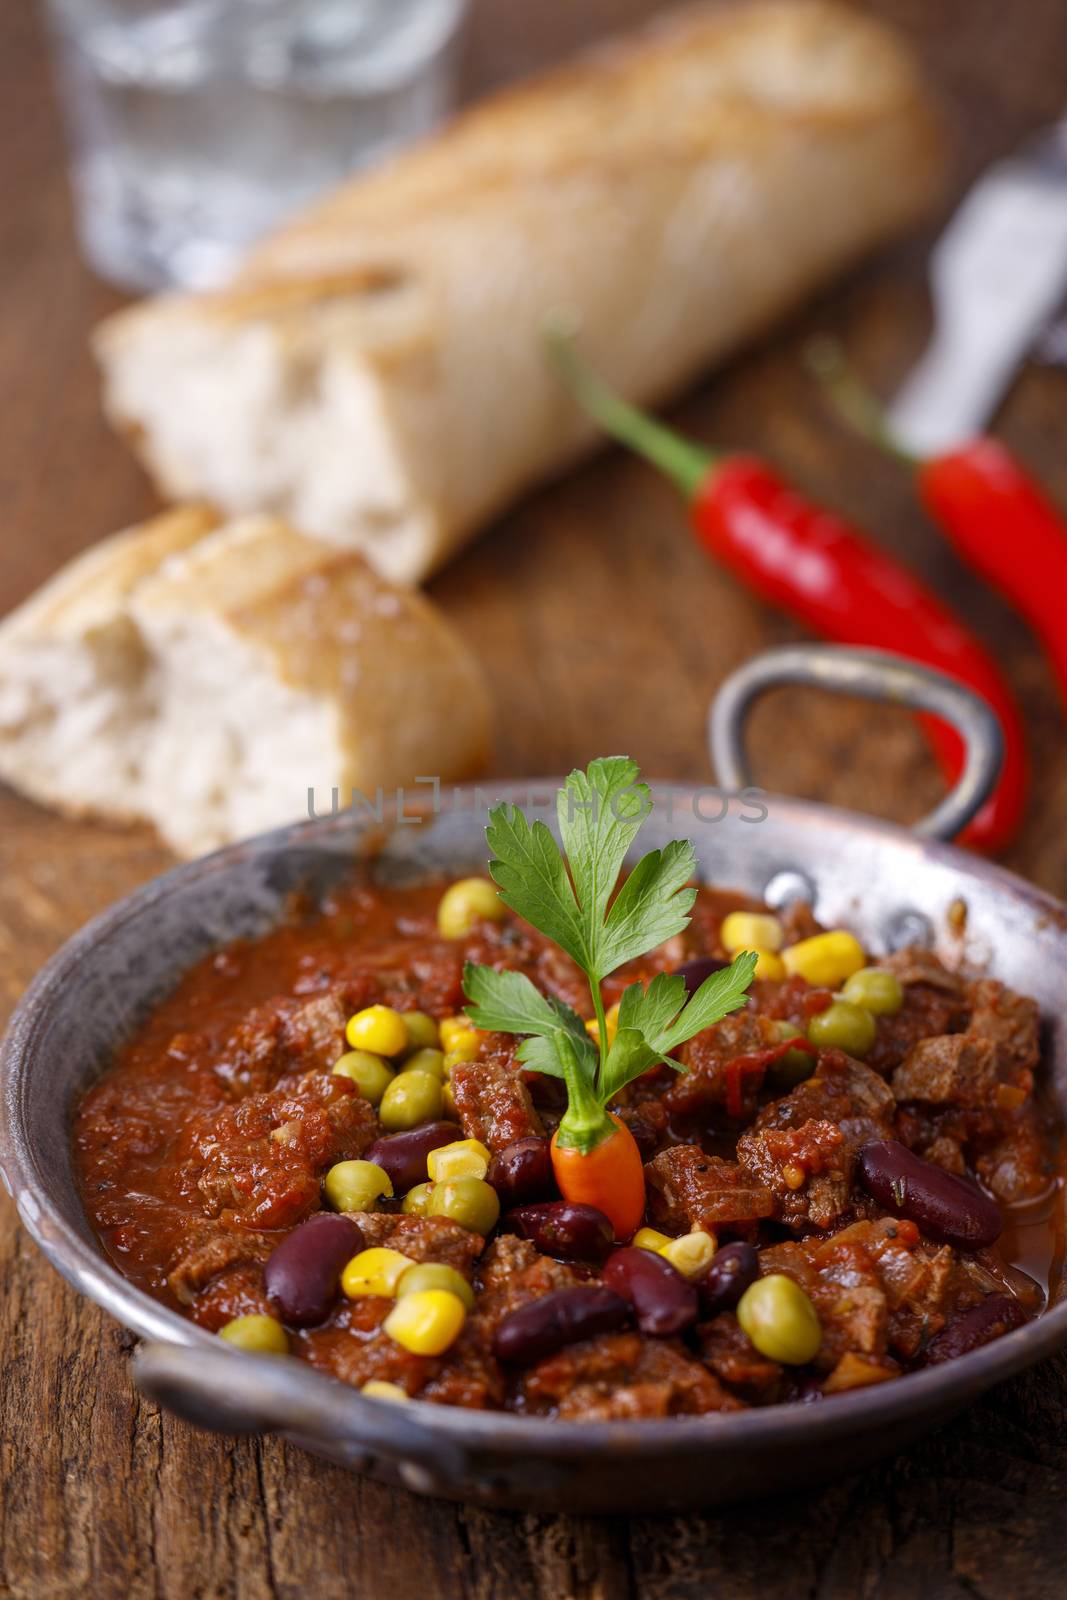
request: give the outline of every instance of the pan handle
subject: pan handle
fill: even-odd
[[[758,655],[731,674],[720,687],[708,714],[708,734],[713,763],[721,785],[738,792],[751,784],[744,739],[745,725],[753,704],[770,689],[790,684],[811,686],[930,713],[949,723],[960,735],[965,747],[964,765],[954,789],[913,828],[920,836],[948,841],[955,838],[977,814],[993,792],[1003,763],[1004,745],[1000,723],[987,703],[970,689],[941,673],[891,653],[823,644],[803,644],[772,650]]]
[[[150,1341],[138,1347],[132,1358],[133,1377],[141,1393],[194,1426],[219,1433],[248,1435],[282,1432],[310,1448],[320,1449],[361,1471],[374,1457],[397,1463],[407,1484],[424,1492],[443,1492],[441,1485],[464,1480],[470,1468],[465,1449],[442,1429],[431,1429],[411,1415],[410,1407],[390,1401],[370,1399],[299,1362],[233,1351],[217,1340],[218,1349]]]

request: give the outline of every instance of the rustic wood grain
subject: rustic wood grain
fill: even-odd
[[[424,1501],[358,1480],[277,1442],[223,1441],[195,1433],[136,1400],[125,1369],[130,1339],[60,1282],[17,1228],[6,1204],[1,1210],[0,1595],[31,1599],[271,1600],[350,1596],[366,1600],[682,1600],[817,1595],[825,1600],[1057,1596],[1067,1567],[1067,1362],[1053,1362],[1003,1388],[907,1455],[813,1496],[803,1492],[808,1463],[796,1459],[797,1493],[782,1504],[697,1516],[599,1521],[496,1514]],[[749,652],[793,634],[709,566],[689,541],[679,505],[646,471],[615,454],[528,500],[435,582],[434,594],[463,625],[491,671],[499,711],[498,773],[552,772],[612,746],[629,748],[651,772],[676,780],[708,776],[702,721],[713,685]],[[0,363],[6,394],[0,441],[0,612],[23,596],[75,549],[152,509],[152,492],[101,422],[85,332],[118,299],[82,271],[74,253],[57,126],[35,7],[7,4],[0,14],[0,273]],[[844,437],[820,406],[796,358],[813,329],[839,331],[872,379],[888,390],[920,348],[926,327],[920,240],[846,285],[690,399],[678,419],[710,440],[769,451],[798,481],[873,527],[930,576],[993,641],[1025,708],[1039,775],[1030,817],[1010,863],[1056,892],[1067,891],[1067,760],[1060,709],[1042,661],[1006,609],[964,574],[926,528],[899,470]],[[1062,1],[878,0],[877,7],[917,38],[959,136],[961,179],[1062,108],[1067,21]],[[0,1015],[6,1013],[37,966],[78,924],[168,863],[150,837],[64,823],[0,792]],[[916,816],[938,788],[910,723],[784,695],[761,710],[754,743],[763,782],[908,818]],[[533,0],[479,0],[466,67],[471,85],[501,80],[657,8],[652,0],[584,0],[580,7]],[[1018,382],[1000,418],[1001,430],[1067,504],[1066,376],[1031,368]]]

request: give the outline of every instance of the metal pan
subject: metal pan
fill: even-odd
[[[313,1452],[423,1493],[527,1509],[596,1512],[672,1510],[765,1494],[863,1465],[938,1424],[990,1385],[1045,1357],[1067,1340],[1067,1302],[979,1351],[940,1367],[811,1406],[785,1406],[721,1416],[584,1424],[371,1400],[295,1361],[242,1356],[134,1288],[102,1257],[77,1196],[68,1137],[77,1097],[186,968],[221,942],[262,933],[281,918],[288,894],[297,887],[320,891],[350,872],[355,858],[372,860],[376,874],[396,879],[432,870],[467,871],[484,862],[485,796],[467,788],[440,811],[424,803],[418,823],[349,813],[280,831],[186,866],[148,885],[89,925],[47,965],[18,1008],[0,1058],[0,1165],[23,1222],[51,1262],[70,1282],[147,1341],[133,1361],[141,1390],[198,1425],[227,1432],[280,1432]],[[1059,1013],[1067,964],[1067,909],[1016,877],[939,841],[959,829],[987,796],[1000,760],[996,724],[966,689],[887,657],[809,646],[761,657],[724,685],[710,719],[719,776],[729,788],[744,789],[743,725],[751,700],[776,683],[801,681],[934,710],[959,726],[970,751],[960,787],[916,833],[823,805],[772,796],[739,798],[722,807],[709,789],[673,787],[647,822],[641,848],[690,835],[706,879],[779,901],[798,892],[809,894],[822,921],[853,926],[873,952],[918,939],[1036,996],[1049,1023],[1045,1059],[1056,1099],[1067,1115],[1067,1037]],[[557,785],[543,780],[494,792],[535,808]]]

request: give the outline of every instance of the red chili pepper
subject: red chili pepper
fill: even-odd
[[[845,422],[884,452],[896,456],[915,473],[920,501],[963,560],[1010,602],[1027,621],[1047,652],[1065,710],[1067,706],[1067,642],[1062,619],[1062,597],[1067,595],[1067,521],[1005,445],[989,437],[977,437],[927,459],[916,458],[894,436],[878,399],[848,363],[835,340],[813,340],[807,352],[808,363]]]
[[[1005,596],[1026,620],[1043,645],[1052,666],[1063,703],[1067,709],[1067,629],[1064,622],[1064,603],[1067,598],[1067,523],[1022,466],[1002,444],[990,438],[980,438],[916,465],[917,482],[922,503],[964,561]]]
[[[991,705],[1002,725],[1006,757],[997,790],[963,835],[966,842],[992,852],[1005,846],[1017,831],[1025,804],[1027,780],[1024,730],[1011,692],[992,658],[943,601],[908,570],[842,518],[807,501],[755,457],[716,457],[621,400],[579,360],[568,338],[556,337],[552,345],[575,395],[607,431],[663,469],[691,503],[695,530],[702,545],[763,599],[832,641],[891,651],[940,670],[971,687]],[[952,729],[930,717],[922,719],[948,781],[956,780],[964,763],[961,741]]]

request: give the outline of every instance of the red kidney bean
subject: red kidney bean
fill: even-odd
[[[361,1229],[349,1216],[318,1212],[291,1232],[274,1251],[264,1266],[264,1283],[268,1295],[278,1308],[284,1321],[294,1327],[307,1327],[322,1322],[328,1314],[336,1294],[341,1273],[348,1260],[362,1249],[364,1240]]]
[[[735,1307],[743,1293],[760,1276],[760,1264],[758,1252],[752,1245],[744,1242],[736,1242],[725,1245],[717,1251],[708,1267],[696,1284],[702,1315],[709,1318]]]
[[[715,972],[725,969],[731,963],[715,958],[706,957],[692,959],[675,969],[675,975],[683,977],[688,995],[692,996],[705,980]]]
[[[582,1286],[553,1292],[523,1306],[503,1318],[497,1328],[494,1340],[495,1354],[501,1362],[518,1365],[528,1365],[550,1356],[572,1342],[619,1330],[630,1320],[631,1308],[628,1301],[605,1287]]]
[[[994,1293],[989,1295],[978,1305],[965,1312],[934,1337],[925,1351],[924,1365],[938,1364],[968,1353],[1007,1332],[1020,1326],[1028,1320],[1025,1312],[1018,1302],[1006,1295]]]
[[[397,1194],[402,1194],[428,1179],[427,1158],[430,1152],[462,1137],[461,1131],[454,1122],[434,1121],[407,1131],[383,1137],[374,1142],[366,1152],[365,1159],[378,1164],[388,1175]]]
[[[871,1141],[862,1148],[859,1159],[859,1176],[866,1190],[891,1213],[912,1219],[930,1237],[969,1251],[991,1245],[1002,1232],[1003,1220],[997,1204],[973,1183],[931,1164],[896,1140]]]
[[[603,1283],[632,1303],[638,1328],[643,1333],[656,1336],[669,1336],[682,1331],[698,1319],[698,1291],[668,1260],[654,1252],[634,1247],[625,1247],[614,1252],[605,1264],[602,1274]]]
[[[517,1141],[494,1155],[488,1171],[488,1181],[496,1190],[505,1208],[521,1205],[549,1197],[555,1190],[551,1161],[549,1140],[536,1136],[528,1136]]]
[[[591,1205],[558,1200],[516,1207],[505,1215],[503,1226],[532,1241],[541,1253],[566,1261],[600,1262],[606,1257],[614,1242],[614,1227],[606,1215]]]

